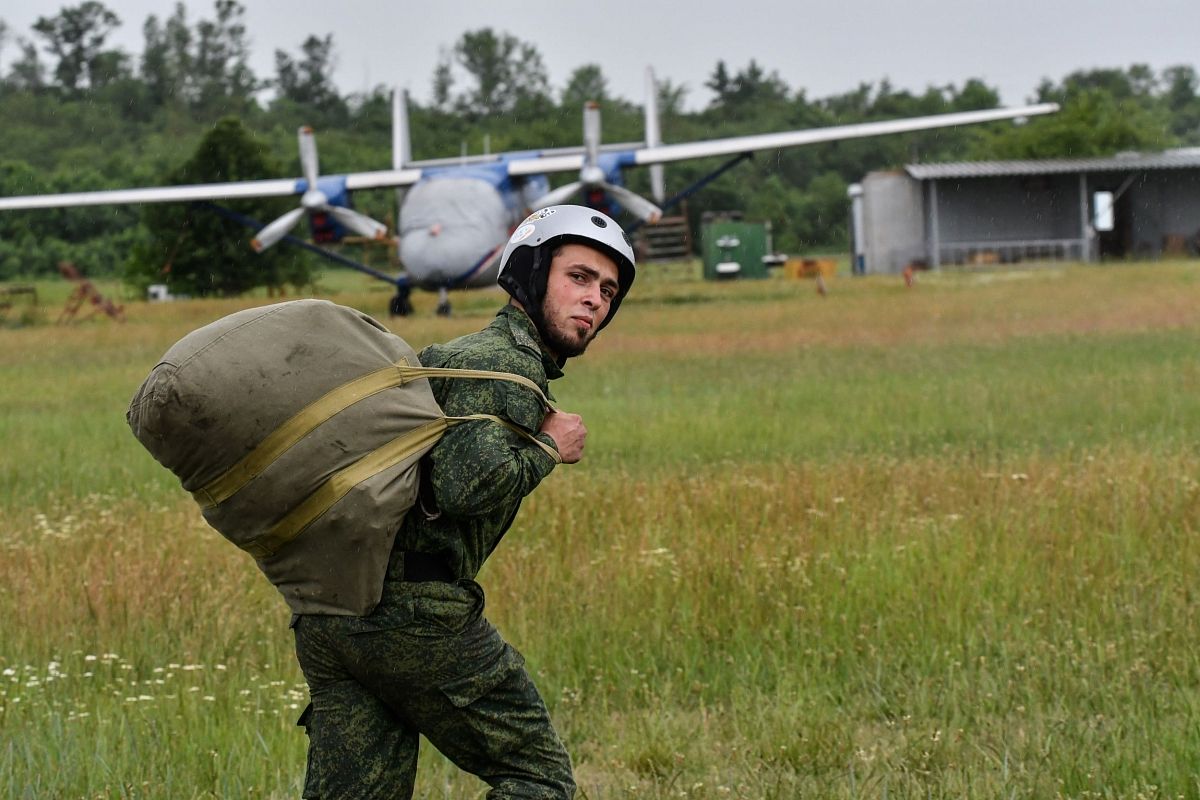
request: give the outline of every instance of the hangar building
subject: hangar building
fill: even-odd
[[[1185,148],[1154,154],[1128,154],[1099,158],[912,164],[899,171],[869,173],[860,184],[851,185],[853,262],[855,274],[897,273],[910,266],[934,269],[952,265],[970,266],[1052,260],[1094,261],[1112,258],[1152,258],[1200,254],[1200,148]]]

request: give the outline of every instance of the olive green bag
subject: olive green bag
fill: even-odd
[[[480,419],[505,425],[559,461],[556,450],[508,421],[487,414],[446,418],[432,394],[427,377],[494,379],[519,383],[536,392],[546,408],[552,408],[535,382],[509,373],[423,368],[410,346],[367,315],[325,300],[299,300],[237,312],[190,333],[169,349],[133,396],[126,416],[133,433],[157,461],[172,471],[198,503],[208,524],[252,556],[295,613],[365,615],[378,603],[391,548],[401,520],[417,500],[420,460],[452,425]]]

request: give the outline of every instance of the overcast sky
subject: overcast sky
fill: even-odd
[[[910,0],[844,0],[828,2],[789,0],[736,0],[732,2],[671,3],[655,0],[601,2],[500,0],[448,0],[444,2],[377,2],[369,0],[243,0],[253,48],[252,67],[260,78],[272,77],[275,49],[296,53],[308,34],[333,34],[337,57],[335,81],[344,94],[382,84],[400,84],[421,101],[429,98],[432,73],[441,49],[451,47],[464,31],[489,26],[534,44],[542,54],[553,87],[559,90],[575,67],[591,62],[600,64],[614,94],[641,102],[645,67],[651,64],[660,76],[688,87],[687,108],[703,107],[711,95],[703,86],[719,58],[738,70],[752,59],[816,99],[888,77],[896,88],[919,92],[929,85],[960,84],[973,76],[998,89],[1005,105],[1019,104],[1031,98],[1042,77],[1058,80],[1075,69],[1147,63],[1157,70],[1176,64],[1200,65],[1200,0]],[[52,15],[66,4],[52,0],[0,0],[0,14],[11,34],[0,56],[0,70],[15,58],[14,37],[32,37],[31,26],[39,15]],[[142,51],[141,25],[149,14],[169,15],[174,4],[160,0],[103,0],[123,21],[112,43],[134,54]],[[214,14],[212,1],[186,0],[190,24]]]

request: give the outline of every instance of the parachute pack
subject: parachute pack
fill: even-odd
[[[378,603],[393,541],[402,518],[415,503],[420,479],[419,461],[452,425],[482,419],[506,426],[560,461],[557,451],[506,420],[486,414],[446,417],[433,396],[428,377],[500,380],[518,383],[535,392],[548,410],[553,408],[536,384],[524,377],[507,373],[422,367],[410,346],[364,313],[323,300],[299,300],[236,312],[188,334],[165,353],[132,398],[126,418],[135,436],[159,463],[171,470],[197,501],[208,524],[250,555],[296,614],[365,615]]]

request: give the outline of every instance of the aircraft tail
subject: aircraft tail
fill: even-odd
[[[648,66],[646,70],[646,99],[644,109],[644,115],[645,143],[647,147],[656,147],[662,145],[661,131],[658,107],[658,90],[653,68]],[[652,194],[656,202],[661,204],[665,195],[665,188],[664,169],[662,164],[654,164],[649,167],[649,173]]]

